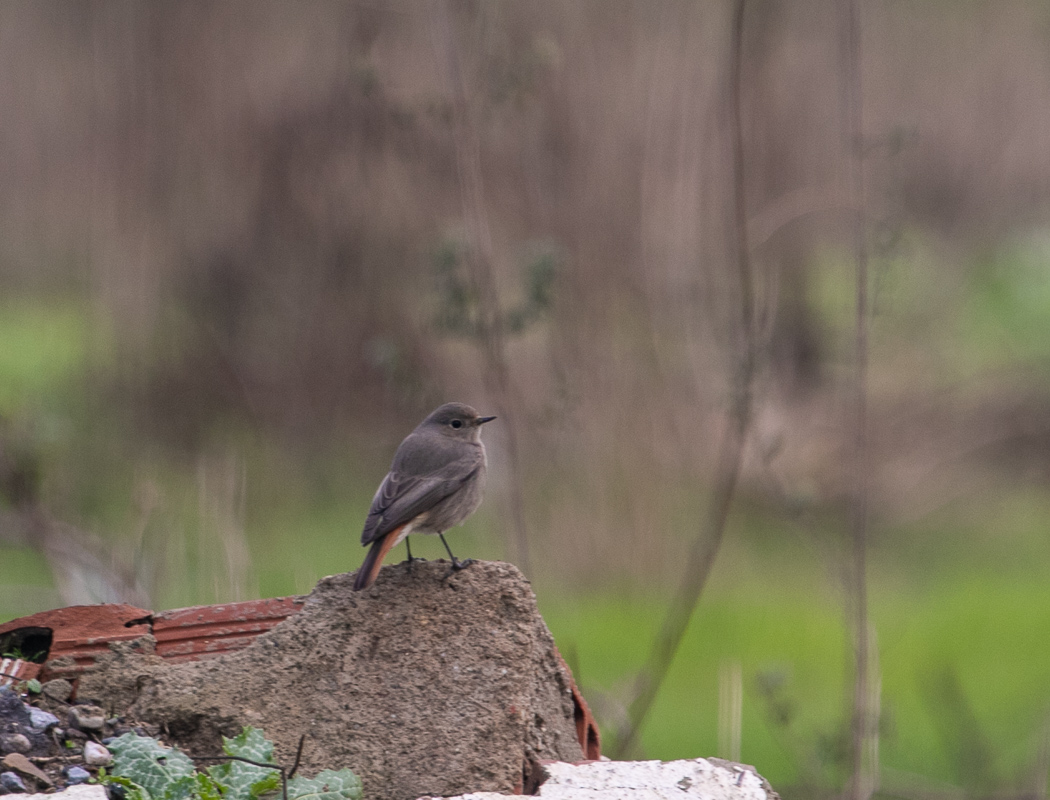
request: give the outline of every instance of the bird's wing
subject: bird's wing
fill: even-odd
[[[378,488],[369,511],[361,538],[362,545],[366,545],[410,521],[456,491],[476,473],[484,461],[481,450],[472,448],[471,452],[424,475],[410,476],[398,471],[396,463]]]

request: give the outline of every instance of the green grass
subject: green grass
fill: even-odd
[[[966,782],[964,732],[950,729],[958,710],[944,709],[937,682],[953,674],[978,726],[977,731],[990,746],[990,772],[1003,777],[1015,775],[1031,760],[1046,714],[1046,686],[1050,685],[1050,641],[1039,633],[1050,629],[1050,594],[1044,582],[1018,583],[1003,575],[1000,579],[985,577],[924,599],[902,597],[897,586],[872,586],[872,601],[880,653],[884,731],[880,748],[883,766],[957,784]],[[644,731],[642,744],[646,757],[682,758],[717,754],[718,672],[723,660],[739,660],[745,680],[742,759],[757,766],[776,788],[799,783],[802,763],[823,761],[826,777],[837,775],[833,759],[820,754],[841,730],[848,696],[848,646],[841,613],[826,591],[793,591],[749,581],[730,591],[714,592],[702,601]],[[584,690],[621,693],[641,663],[663,605],[615,598],[544,598],[541,605],[558,643],[576,663]],[[756,680],[761,673],[781,673],[794,716],[790,729],[773,725]]]
[[[68,391],[69,383],[84,368],[89,347],[89,317],[84,304],[71,300],[56,300],[44,306],[11,301],[0,304],[0,415],[7,416],[25,412],[30,404],[38,410],[39,404],[63,395]]]
[[[985,510],[997,515],[994,525],[970,508],[956,508],[937,522],[951,529],[894,531],[872,547],[870,599],[880,658],[882,715],[881,762],[889,770],[964,787],[986,780],[1000,787],[1017,780],[1033,764],[1050,706],[1050,583],[1045,580],[1050,546],[1039,522],[1050,517],[1050,501],[1037,493],[1018,491],[1012,502]],[[740,662],[744,678],[742,756],[781,790],[810,781],[833,784],[845,775],[836,755],[848,713],[851,652],[842,603],[827,564],[815,558],[786,524],[779,542],[766,536],[769,520],[745,512],[727,541],[711,581],[642,734],[645,757],[675,758],[717,754],[719,666],[727,659]],[[623,698],[645,654],[666,605],[650,595],[576,596],[551,590],[540,594],[540,606],[562,650],[576,666],[584,691],[592,693],[600,711],[607,693]],[[793,714],[790,727],[775,724],[758,684],[760,675],[779,676],[783,682],[779,700]],[[938,559],[930,538],[940,543],[946,557]]]

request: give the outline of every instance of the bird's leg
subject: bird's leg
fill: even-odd
[[[407,561],[410,570],[415,562],[425,562],[427,559],[420,557],[412,557],[411,551],[409,537],[406,536],[405,541],[407,552]]]
[[[452,561],[452,568],[449,574],[462,570],[474,563],[474,559],[465,559],[461,561],[454,556],[446,541],[443,536],[443,532],[438,534]]]

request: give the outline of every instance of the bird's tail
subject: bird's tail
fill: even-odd
[[[400,527],[390,532],[373,542],[372,546],[357,573],[353,587],[354,591],[359,591],[369,588],[376,580],[384,558],[389,551],[397,543]]]

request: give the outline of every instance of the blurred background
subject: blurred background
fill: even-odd
[[[529,575],[556,638],[608,736],[616,730],[706,510],[738,362],[732,162],[727,112],[731,3],[519,0],[438,4],[344,0],[181,2],[6,0],[0,6],[0,525],[0,621],[65,604],[123,600],[154,609],[308,592],[320,577],[358,567],[363,515],[398,443],[433,406],[455,398],[501,418],[485,430],[492,475],[483,509],[449,539],[458,556],[511,559]],[[1050,6],[1041,2],[880,2],[861,3],[865,231],[870,264],[869,565],[879,797],[1046,797],[1050,737]],[[848,595],[855,269],[851,240],[848,48],[844,4],[827,0],[750,0],[743,20],[741,89],[746,197],[759,349],[752,423],[725,536],[709,582],[633,754],[654,758],[728,755],[755,765],[786,798],[834,797],[848,780],[852,658]],[[416,554],[442,557],[441,543],[426,537]]]

